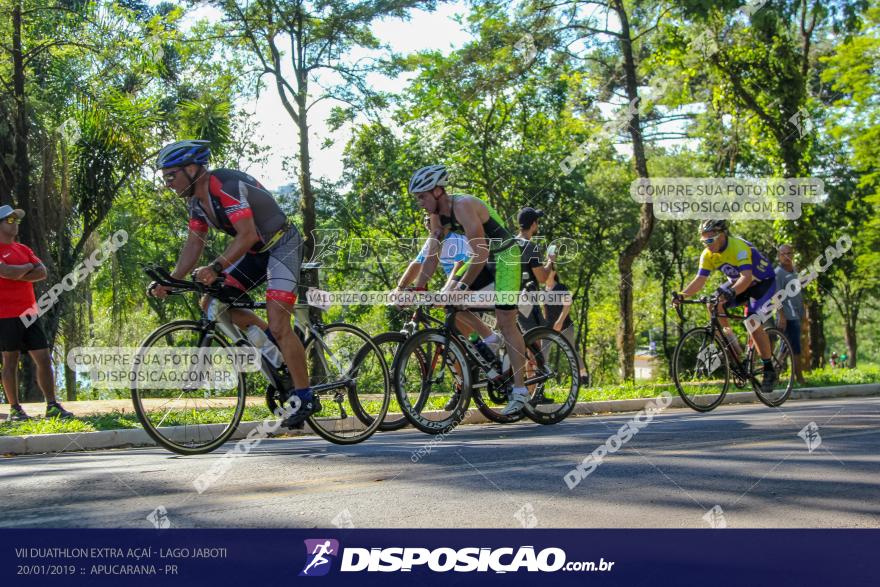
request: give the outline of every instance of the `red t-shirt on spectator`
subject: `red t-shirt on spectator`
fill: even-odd
[[[0,318],[9,318],[18,317],[27,310],[37,313],[33,282],[13,280],[0,277]],[[15,242],[10,244],[0,244],[0,262],[9,265],[20,265],[31,263],[36,265],[41,263],[40,259],[36,256],[30,248],[20,243]]]

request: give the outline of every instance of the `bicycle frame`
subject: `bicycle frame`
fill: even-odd
[[[191,281],[178,280],[160,268],[152,267],[146,269],[147,274],[158,284],[171,288],[170,296],[186,293],[197,293],[209,296],[208,308],[202,310],[202,315],[199,321],[204,330],[204,335],[199,342],[200,346],[210,345],[216,327],[235,346],[252,345],[239,327],[234,324],[228,313],[229,308],[250,309],[266,309],[266,302],[256,302],[250,299],[224,301],[221,288],[222,280],[211,285],[206,285]],[[308,304],[295,304],[295,312],[304,318],[308,328],[304,332],[298,324],[294,325],[295,332],[300,336],[305,347],[311,342],[321,346],[335,363],[338,369],[340,362],[336,360],[331,349],[323,342],[321,324],[313,324],[308,317]],[[351,382],[351,374],[347,372],[345,377],[339,381],[312,385],[311,390],[318,395],[332,390],[347,389]],[[283,385],[277,369],[261,353],[261,372],[278,390]],[[328,366],[325,361],[325,352],[317,355],[323,363],[322,367],[326,370]]]
[[[718,296],[704,296],[694,300],[681,300],[679,305],[675,306],[676,311],[682,322],[686,321],[680,304],[695,304],[706,305],[710,318],[709,326],[715,339],[719,340],[729,361],[730,369],[734,376],[744,381],[757,382],[755,374],[750,371],[743,371],[741,362],[744,358],[750,363],[757,348],[752,335],[749,333],[745,357],[739,357],[725,334],[719,318],[718,308]],[[725,314],[724,317],[740,322],[744,321],[744,317],[733,315]]]
[[[466,310],[462,310],[455,308],[446,308],[447,315],[443,323],[443,330],[447,340],[452,336],[459,342],[464,349],[470,361],[477,364],[482,370],[485,375],[495,368],[480,353],[469,339],[461,333],[455,325],[455,318],[457,314]],[[524,385],[528,386],[542,383],[548,380],[552,377],[552,372],[547,374],[526,379]],[[472,383],[472,389],[482,389],[488,387],[489,380],[487,376]],[[448,352],[449,346],[447,343],[444,347],[444,355],[443,359],[445,364]],[[433,321],[440,322],[439,320],[429,317]]]

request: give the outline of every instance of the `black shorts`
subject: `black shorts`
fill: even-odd
[[[289,303],[295,303],[303,253],[303,242],[297,227],[291,226],[283,237],[270,250],[260,253],[250,252],[244,255],[225,271],[226,277],[225,284],[244,291],[248,291],[267,281],[266,300],[278,300]]]
[[[48,340],[43,330],[40,317],[26,327],[21,318],[17,317],[0,319],[0,351],[6,352],[15,351],[27,351],[44,349],[49,347]]]

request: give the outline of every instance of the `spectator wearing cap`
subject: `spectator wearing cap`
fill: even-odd
[[[539,247],[532,241],[539,228],[539,219],[544,217],[544,212],[531,207],[524,207],[519,212],[518,217],[519,231],[516,238],[521,249],[522,278],[523,290],[528,291],[537,291],[540,284],[545,283],[553,263],[554,256],[548,256],[546,263],[542,260],[542,253]],[[520,326],[524,332],[542,324],[542,317],[540,309],[537,305],[529,304],[521,304],[519,308],[520,312],[518,317]]]
[[[796,379],[799,384],[806,384],[802,373],[801,356],[801,321],[805,313],[802,291],[798,287],[798,292],[792,296],[787,294],[778,313],[778,327],[783,330],[792,347],[792,360],[793,368]],[[775,269],[776,291],[783,291],[789,282],[799,280],[799,276],[793,264],[794,251],[790,244],[782,244],[777,248],[779,265]]]
[[[64,409],[56,400],[54,379],[48,341],[42,328],[40,319],[33,316],[37,311],[33,282],[47,278],[46,268],[29,247],[15,241],[18,234],[18,226],[25,214],[23,210],[4,205],[0,209],[0,350],[2,354],[2,384],[11,409],[8,421],[21,421],[30,419],[21,406],[18,399],[17,369],[21,351],[27,352],[36,366],[37,382],[47,402],[46,417],[72,418],[73,414]]]

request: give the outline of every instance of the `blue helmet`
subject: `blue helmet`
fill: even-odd
[[[201,140],[183,140],[168,144],[162,148],[157,157],[156,162],[156,169],[159,170],[171,167],[177,167],[192,164],[204,165],[208,163],[211,154],[210,150],[209,141]]]

